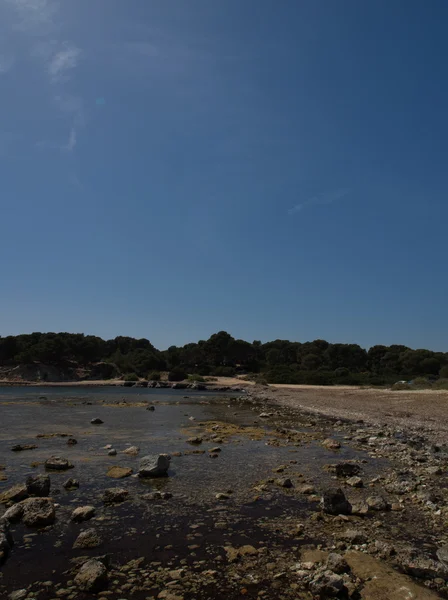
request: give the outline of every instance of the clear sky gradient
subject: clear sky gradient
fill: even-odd
[[[0,335],[56,330],[91,333],[107,338],[122,335],[148,338],[160,349],[206,338],[220,329],[249,341],[281,338],[302,341],[324,338],[332,342],[357,342],[364,346],[398,343],[448,352],[448,114],[448,0],[221,0],[131,0],[0,0],[0,122],[1,224]]]

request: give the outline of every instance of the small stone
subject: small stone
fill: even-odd
[[[36,449],[39,446],[32,444],[28,444],[20,445],[22,444],[18,444],[14,446],[10,449],[14,452],[18,452],[28,450]]]
[[[378,496],[371,496],[367,498],[366,502],[370,510],[379,511],[385,511],[390,510],[390,505],[382,496],[376,495]]]
[[[198,445],[202,443],[203,441],[204,440],[200,437],[192,437],[188,439],[187,438],[187,442],[191,444]]]
[[[217,493],[215,496],[216,499],[219,500],[227,500],[231,497],[228,494],[224,493]]]
[[[107,585],[107,569],[103,563],[96,559],[91,559],[84,563],[75,578],[74,582],[80,590],[93,593],[97,593],[105,589]]]
[[[67,470],[73,468],[74,465],[70,463],[67,459],[55,456],[53,456],[45,461],[45,468],[49,470]]]
[[[336,440],[331,438],[327,438],[322,442],[322,446],[328,449],[333,450],[337,450],[341,448],[341,446],[340,442]]]
[[[10,502],[19,502],[28,497],[28,493],[26,485],[18,484],[0,494],[0,504],[7,504]]]
[[[148,406],[147,405],[146,410],[150,411],[154,411],[155,410],[155,406],[151,405],[152,406]]]
[[[364,533],[353,529],[349,529],[339,535],[339,538],[351,544],[363,544],[367,542],[367,538]]]
[[[105,423],[99,418],[94,418],[91,420],[91,424],[98,425]]]
[[[79,484],[80,485],[78,480],[73,478],[69,478],[63,483],[63,487],[67,490],[71,490],[79,488]]]
[[[328,570],[338,574],[341,574],[349,571],[349,567],[347,563],[344,558],[340,555],[336,553],[330,553],[328,557],[326,565]]]
[[[113,448],[109,450],[108,453],[109,456],[115,456],[117,455],[117,451]]]
[[[344,590],[344,582],[341,576],[329,570],[320,573],[310,582],[310,589],[312,593],[321,598],[335,598]]]
[[[213,454],[221,452],[222,449],[219,447],[214,447],[209,450],[209,453]]]
[[[363,483],[362,479],[358,476],[354,476],[349,478],[346,480],[347,485],[348,485],[352,487],[359,488],[363,487]]]
[[[95,507],[88,505],[84,506],[78,507],[73,511],[71,516],[71,520],[75,522],[81,522],[86,521],[92,518],[95,514]]]
[[[28,593],[26,589],[21,589],[13,592],[9,594],[8,599],[9,600],[24,600],[26,597]]]
[[[286,488],[292,488],[293,486],[293,484],[290,478],[280,478],[282,479],[278,479],[276,483],[277,483],[278,486]]]
[[[73,545],[73,549],[80,548],[94,548],[100,546],[103,542],[102,538],[98,534],[95,529],[91,528],[92,529],[87,529],[81,532],[75,541]]]
[[[136,456],[138,455],[140,450],[139,447],[135,446],[131,446],[123,451],[124,454],[132,456]]]
[[[68,445],[72,446],[77,444],[78,443],[76,439],[71,437],[67,440],[67,445]]]

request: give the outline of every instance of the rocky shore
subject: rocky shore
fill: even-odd
[[[333,418],[304,411],[270,398],[266,392],[255,389],[250,396],[182,398],[169,406],[162,401],[122,402],[112,406],[105,402],[66,401],[67,431],[56,431],[52,412],[45,413],[45,432],[33,431],[30,423],[23,423],[23,436],[2,453],[0,477],[0,551],[0,597],[12,600],[86,600],[94,597],[104,600],[164,599],[173,600],[253,598],[306,599],[329,598],[379,600],[448,598],[448,440],[437,440],[421,431],[385,422],[376,425],[366,421]],[[179,425],[174,432],[171,415],[165,444],[158,433],[164,411],[179,411]],[[145,423],[141,434],[129,426],[124,437],[118,426],[133,417]],[[169,444],[169,452],[154,451]],[[48,410],[43,402],[38,410]]]

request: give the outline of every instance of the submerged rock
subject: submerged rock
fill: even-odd
[[[67,470],[73,468],[74,465],[65,458],[53,456],[45,461],[45,468],[51,470]]]
[[[39,498],[29,498],[23,501],[22,500],[23,510],[23,515],[22,519],[25,524],[30,527],[44,527],[54,523],[56,516],[54,503],[51,498]]]
[[[77,507],[73,512],[71,516],[71,520],[75,522],[82,522],[91,519],[95,514],[95,507],[88,505],[87,506]]]
[[[108,579],[107,576],[107,569],[103,563],[96,559],[91,559],[84,563],[75,578],[74,582],[80,590],[87,592],[96,593],[104,590],[107,586]]]
[[[129,494],[128,490],[123,488],[107,488],[104,492],[102,499],[104,503],[108,504],[113,503],[120,503],[126,500]]]
[[[131,468],[129,468],[118,466],[113,466],[108,469],[106,475],[111,478],[118,479],[125,478],[131,475],[133,471]]]
[[[351,514],[352,507],[350,503],[346,498],[344,492],[339,488],[335,489],[330,489],[324,492],[321,501],[321,507],[325,513],[333,515],[337,515],[341,514],[346,515]]]
[[[79,488],[79,484],[80,485],[78,480],[73,478],[69,478],[63,483],[63,487],[67,490],[71,490]]]
[[[22,444],[17,444],[11,448],[12,451],[17,452],[28,450],[36,449],[38,446],[34,444],[28,444],[20,445]]]
[[[139,447],[135,446],[131,446],[123,451],[123,453],[132,456],[136,456],[138,455],[140,450]]]
[[[49,475],[39,475],[35,476],[28,476],[26,480],[26,485],[27,491],[30,496],[45,497],[49,497],[51,483]]]
[[[67,440],[67,445],[76,445],[78,443],[76,439],[71,437]]]
[[[170,456],[166,454],[161,454],[157,455],[148,455],[141,458],[140,463],[138,474],[139,477],[163,477],[168,475],[168,471],[170,464]]]

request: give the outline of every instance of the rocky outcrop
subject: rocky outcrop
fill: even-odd
[[[149,455],[145,456],[140,460],[140,464],[138,474],[139,477],[147,478],[152,477],[163,477],[168,475],[168,471],[170,464],[170,459],[169,455],[165,454],[161,454],[157,455]]]

